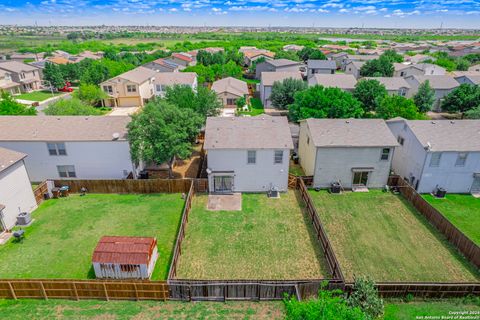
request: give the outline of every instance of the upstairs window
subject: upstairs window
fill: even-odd
[[[404,144],[404,140],[406,139],[402,138],[404,137],[398,136],[397,140],[399,144],[403,146]]]
[[[136,86],[134,85],[127,85],[127,92],[132,93],[137,91],[136,88]]]
[[[103,87],[104,92],[106,92],[106,93],[111,95],[112,93],[113,95],[113,87],[109,85],[107,86],[108,85],[104,86]]]
[[[247,152],[247,164],[255,164],[256,162],[256,151],[254,150],[250,150],[248,151]]]
[[[440,165],[441,157],[441,153],[437,152],[436,153],[432,153],[430,161],[430,167],[438,167]]]
[[[53,143],[47,143],[47,147],[50,155],[54,156],[67,155],[65,145],[65,143],[57,142]]]
[[[388,161],[389,160],[390,150],[389,148],[384,148],[383,147],[381,156],[380,160],[384,161]]]
[[[457,158],[454,166],[461,167],[465,166],[465,165],[467,158],[468,153],[458,153]]]
[[[76,176],[75,167],[72,165],[60,165],[62,166],[57,166],[57,169],[60,177],[63,178],[75,178]]]
[[[282,164],[283,162],[283,150],[275,150],[274,155],[274,164]]]

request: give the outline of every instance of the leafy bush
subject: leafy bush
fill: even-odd
[[[383,315],[384,309],[384,305],[383,300],[379,297],[378,292],[372,280],[363,278],[356,278],[353,288],[353,291],[347,299],[347,305],[353,308],[358,308],[362,310],[369,319],[374,319]]]
[[[36,115],[37,111],[34,107],[28,107],[14,100],[14,98],[7,92],[1,92],[0,107],[0,115]]]
[[[273,85],[271,94],[270,98],[273,106],[279,109],[284,110],[288,109],[288,106],[294,102],[294,97],[295,93],[306,89],[307,87],[306,83],[300,79],[288,78],[282,81],[275,81]]]
[[[367,318],[365,314],[357,307],[349,307],[342,296],[342,290],[335,290],[331,291],[320,289],[318,298],[300,301],[294,298],[289,299],[285,297],[284,302],[286,313],[286,320],[318,320],[323,319],[327,320],[331,319],[340,320],[344,319],[353,320],[362,320]]]
[[[377,107],[376,114],[379,117],[385,119],[391,119],[396,117],[400,117],[411,120],[418,119],[423,119],[425,118],[419,111],[417,107],[412,99],[408,99],[402,96],[396,95],[391,96],[385,96],[380,102],[379,106]]]
[[[99,109],[85,104],[77,98],[73,98],[69,99],[61,99],[50,105],[43,111],[47,115],[101,115],[105,112]]]
[[[91,84],[81,84],[78,90],[73,93],[74,97],[77,98],[83,102],[87,105],[92,105],[94,106],[99,104],[101,100],[107,98],[107,95],[102,89],[95,85]]]

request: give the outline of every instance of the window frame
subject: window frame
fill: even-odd
[[[458,153],[457,154],[457,158],[455,162],[455,167],[463,167],[467,164],[466,163],[468,157],[468,153],[466,152],[460,152]],[[459,159],[460,160],[463,159],[463,162],[461,163],[459,163]],[[463,157],[460,156],[463,155]]]
[[[73,165],[57,165],[57,171],[59,175],[60,178],[77,178],[75,166]],[[64,169],[64,171],[60,170],[63,169]],[[64,175],[61,174],[64,173]],[[72,169],[74,170],[69,170]]]
[[[47,142],[47,149],[50,156],[67,156],[66,146],[64,142]],[[63,146],[63,148],[61,148],[58,146]],[[55,148],[50,148],[52,146]],[[54,151],[54,153],[51,152]]]
[[[113,93],[113,86],[111,85],[104,85],[103,87],[103,91],[110,95],[114,94]]]
[[[247,164],[250,165],[255,165],[256,163],[256,150],[247,150]],[[253,162],[250,162],[251,158],[251,156],[252,152],[254,156],[253,157]]]
[[[380,161],[388,161],[390,160],[391,148],[382,148],[381,150]],[[386,155],[386,158],[383,157]],[[387,151],[387,152],[384,151],[388,150]]]
[[[274,162],[273,162],[275,165],[279,164],[283,164],[284,151],[280,149],[276,149],[278,150],[274,150]],[[277,162],[277,158],[278,154],[276,153],[281,153],[281,157],[279,162]]]
[[[130,85],[128,84],[126,85],[127,93],[136,93],[137,91],[137,86],[135,85]]]
[[[431,155],[429,163],[429,167],[439,167],[441,162],[442,154],[441,152],[432,152]],[[436,164],[433,162],[434,156],[437,156],[438,154],[438,159],[436,160]]]
[[[405,139],[400,135],[398,135],[397,140],[398,143],[402,146],[404,145],[405,141]]]

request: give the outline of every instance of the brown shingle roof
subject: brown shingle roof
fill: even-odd
[[[23,159],[27,156],[26,154],[11,150],[3,148],[0,147],[0,172],[4,171],[5,170],[19,161]]]
[[[130,121],[130,117],[126,116],[0,116],[0,141],[110,141],[115,140],[113,136],[116,132],[119,136],[118,140],[126,140],[127,130],[127,125]]]
[[[306,120],[313,142],[316,147],[378,147],[397,146],[398,144],[395,138],[387,126],[384,120],[380,119],[316,119],[310,118]]]
[[[149,264],[153,249],[156,245],[156,239],[152,237],[131,237],[109,236],[103,236],[100,240],[95,249],[92,258],[92,262],[97,263],[133,264]]]
[[[208,117],[206,125],[206,131],[204,148],[208,150],[215,149],[293,149],[293,144],[287,118],[278,116],[261,115],[254,117],[234,117],[230,118],[222,117]]]
[[[245,82],[232,77],[227,77],[213,82],[211,89],[217,93],[218,94],[225,92],[231,93],[236,95],[239,96],[243,96],[248,94],[249,92],[247,83]]]

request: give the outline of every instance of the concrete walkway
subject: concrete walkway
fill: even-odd
[[[208,199],[207,210],[214,211],[242,211],[242,197],[241,193],[235,193],[233,194],[227,194],[223,195],[215,194],[209,194]]]
[[[131,115],[139,111],[140,109],[140,107],[115,107],[111,112],[106,115],[111,116],[124,116]]]

